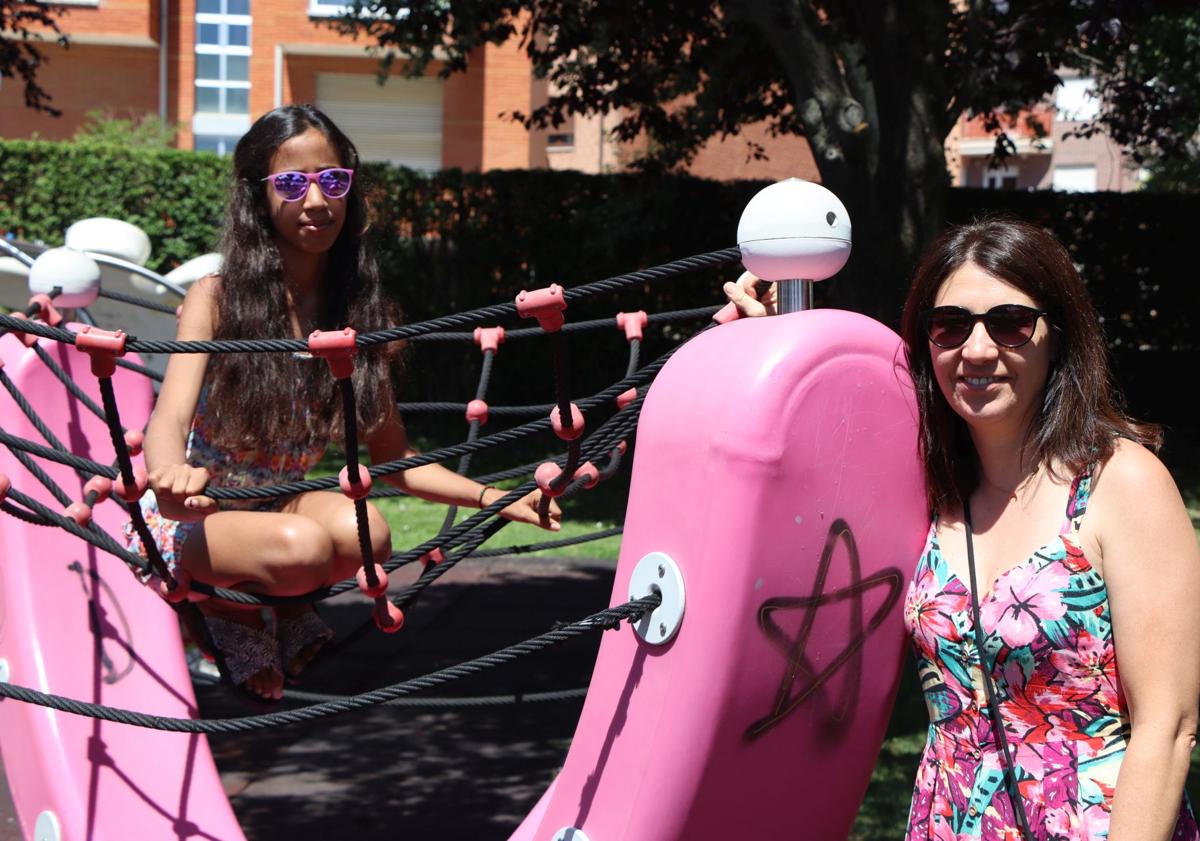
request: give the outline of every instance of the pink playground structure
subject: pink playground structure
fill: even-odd
[[[611,602],[614,606],[655,593],[662,599],[652,613],[604,638],[578,728],[561,772],[513,836],[514,841],[714,841],[728,839],[842,839],[849,833],[882,741],[903,660],[902,600],[928,521],[916,448],[916,409],[899,337],[870,318],[835,310],[806,310],[774,318],[739,320],[704,332],[678,351],[658,375],[642,407],[623,542]],[[175,615],[120,562],[66,532],[0,516],[0,681],[92,702],[180,717],[196,713]],[[9,699],[0,701],[0,744],[24,834],[39,841],[118,839],[243,839],[203,736],[160,732],[68,714]],[[849,255],[849,222],[840,203],[820,187],[788,183],[808,195],[797,220],[773,209],[738,232],[746,265],[770,280],[828,277]],[[106,426],[77,403],[16,336],[0,337],[0,363],[67,449],[105,464],[115,458]],[[145,379],[118,369],[113,381],[126,426],[141,428],[153,398]],[[56,512],[63,509],[9,449],[0,449],[0,474]],[[98,401],[86,357],[67,345],[42,339],[41,348]],[[5,393],[0,393],[4,431],[22,439],[40,435]],[[84,481],[69,467],[38,460],[74,500],[82,497]],[[96,524],[118,534],[125,514],[108,502],[95,508]],[[779,223],[801,234],[778,234]]]
[[[820,310],[730,324],[696,338],[676,354],[655,380],[641,417],[626,524],[612,604],[646,594],[628,587],[641,560],[674,565],[686,591],[686,612],[669,642],[654,645],[627,631],[605,637],[565,768],[515,835],[514,841],[637,839],[842,839],[849,833],[883,737],[903,661],[902,595],[927,525],[916,455],[916,411],[896,335],[882,325],[853,313]],[[662,606],[642,623],[657,632]]]
[[[5,548],[0,570],[0,670],[4,681],[78,699],[171,716],[196,716],[195,702],[175,614],[158,596],[138,582],[122,561],[59,529],[26,525],[9,516],[0,516],[0,541]],[[203,735],[160,732],[68,714],[13,700],[0,701],[0,746],[24,837],[41,841],[71,840],[205,838],[232,841],[243,838]],[[0,337],[0,363],[12,383],[35,405],[39,416],[71,452],[110,465],[115,455],[106,424],[84,408],[15,335]],[[119,368],[112,379],[128,428],[141,429],[149,415],[154,395],[146,377]],[[101,397],[86,355],[63,343],[42,339],[39,346],[98,404]],[[1,448],[0,470],[13,484],[57,512],[64,508],[7,448]],[[28,439],[41,437],[5,391],[0,412],[5,432]],[[73,500],[82,500],[84,481],[70,466],[35,460]],[[118,536],[126,516],[114,503],[95,505],[95,524]]]

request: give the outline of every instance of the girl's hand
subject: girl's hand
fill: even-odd
[[[532,492],[499,512],[501,516],[511,521],[528,523],[550,531],[560,531],[562,513],[556,501],[551,498],[546,498],[547,505],[545,518],[541,513],[542,494],[539,490]],[[484,491],[482,501],[484,506],[498,499],[506,493],[500,490],[490,489]]]
[[[154,491],[160,510],[164,516],[183,522],[194,522],[218,511],[217,500],[200,495],[210,481],[210,473],[205,469],[183,464],[164,466],[153,471],[148,476],[150,490]]]
[[[759,279],[747,270],[741,275],[736,283],[728,282],[724,284],[723,290],[729,301],[733,303],[743,316],[755,317],[776,314],[777,293],[775,284],[771,283],[761,295],[755,289]]]

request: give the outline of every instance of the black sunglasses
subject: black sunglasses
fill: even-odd
[[[940,348],[947,349],[959,347],[969,338],[976,322],[982,321],[988,334],[996,344],[1008,348],[1018,348],[1028,343],[1032,338],[1039,318],[1050,314],[1046,311],[1016,304],[997,305],[984,313],[973,313],[965,308],[956,306],[940,306],[922,312],[920,319],[930,342]]]

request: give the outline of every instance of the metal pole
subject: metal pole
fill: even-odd
[[[793,279],[777,281],[778,311],[782,314],[803,311],[813,309],[814,281]]]

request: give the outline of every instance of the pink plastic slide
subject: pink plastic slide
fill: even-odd
[[[903,662],[902,600],[928,524],[916,449],[916,408],[897,335],[875,321],[845,311],[817,310],[773,318],[741,320],[707,332],[677,352],[650,389],[640,422],[631,493],[612,604],[645,594],[645,576],[662,583],[664,605],[640,625],[650,643],[627,627],[605,635],[580,721],[562,772],[512,838],[518,841],[696,841],[738,839],[842,839],[848,835],[880,748]],[[684,608],[677,630],[665,602]]]
[[[174,612],[153,593],[138,583],[123,562],[60,529],[27,525],[6,514],[0,516],[0,679],[72,698],[168,716],[195,716],[196,709]],[[12,700],[0,700],[0,748],[24,837],[41,841],[90,841],[144,839],[243,839],[203,736],[160,732],[67,714]],[[106,425],[65,390],[39,358],[13,335],[0,337],[0,363],[40,416],[73,453],[110,465],[115,457]],[[124,426],[141,430],[149,414],[154,394],[143,376],[118,368],[113,380]],[[41,345],[98,404],[99,388],[86,356],[67,345],[42,339]],[[15,488],[58,511],[63,508],[6,448],[0,448],[0,467]],[[0,390],[0,426],[10,434],[45,443],[6,391]],[[74,500],[83,498],[83,481],[71,468],[34,458]],[[118,537],[125,515],[111,500],[95,506],[95,523]]]

